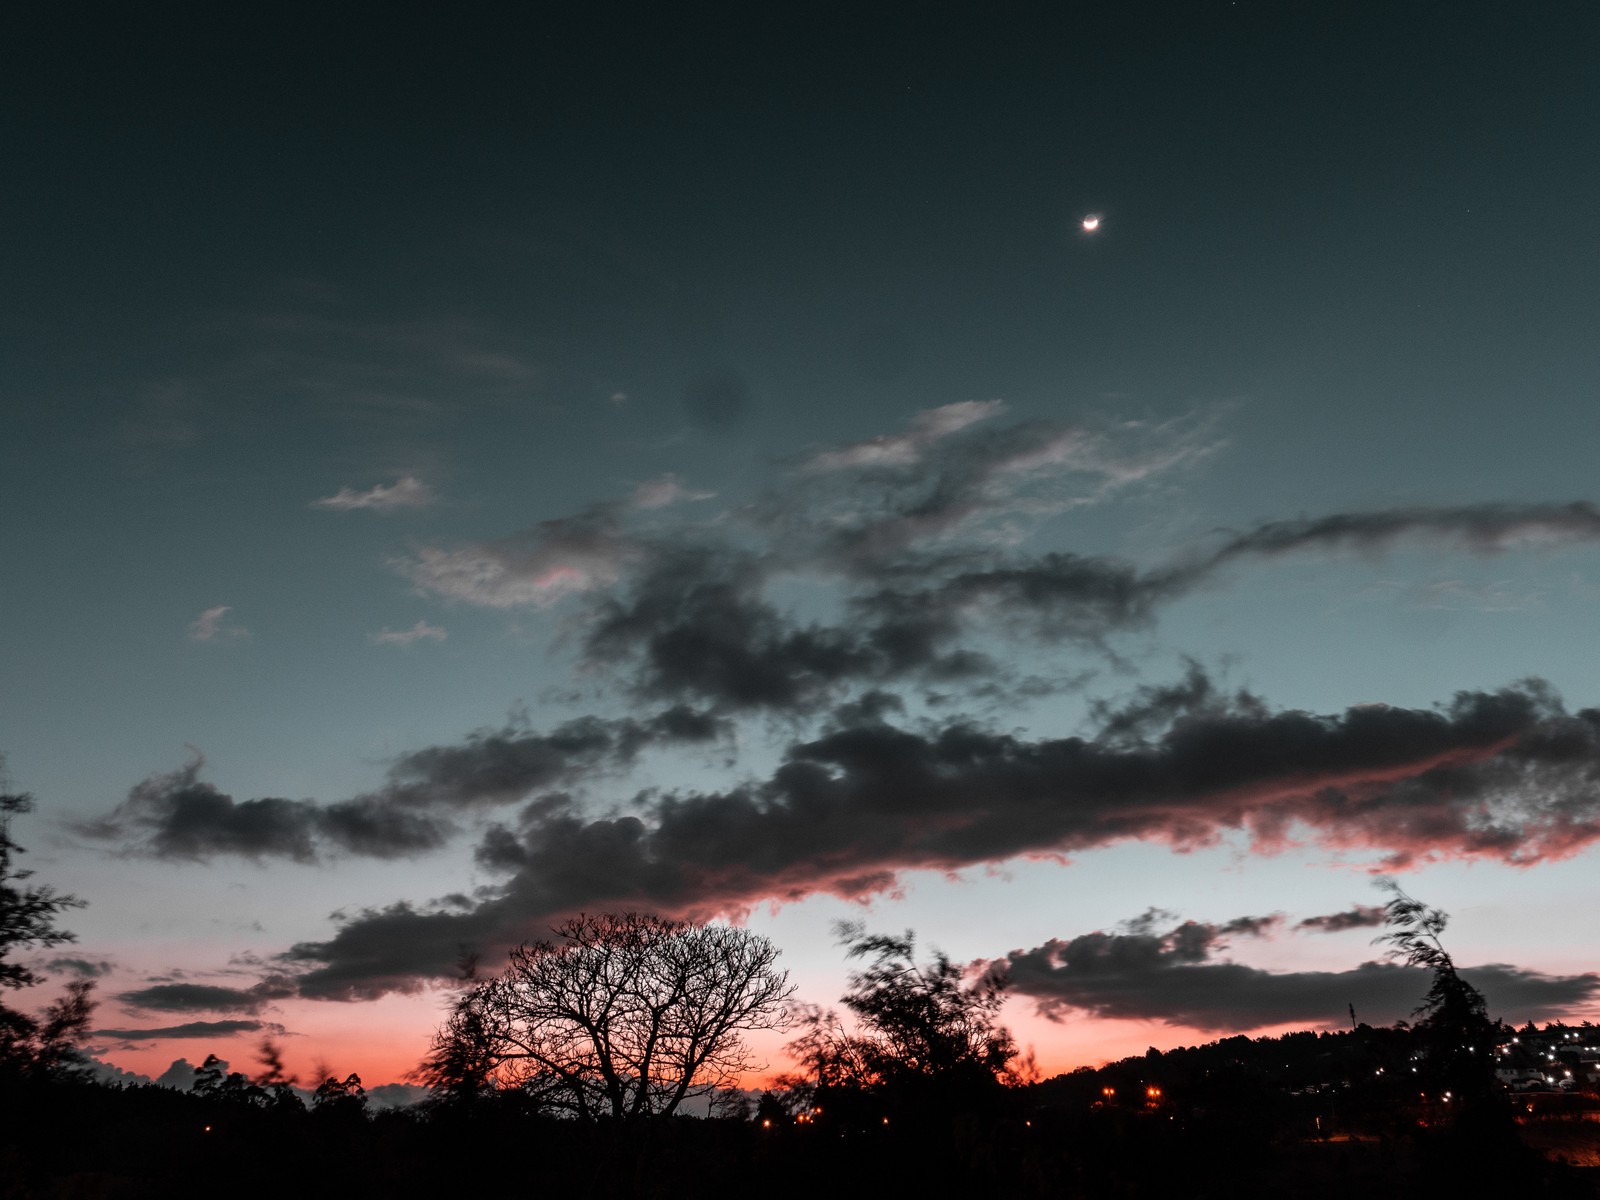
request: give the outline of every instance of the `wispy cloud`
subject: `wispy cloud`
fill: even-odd
[[[1001,400],[957,402],[919,413],[912,419],[910,429],[904,433],[877,437],[842,447],[817,452],[802,462],[802,470],[824,472],[867,467],[900,467],[912,465],[921,458],[925,450],[936,442],[976,423],[999,415],[1005,406]]]
[[[92,1030],[91,1036],[126,1042],[160,1039],[182,1039],[230,1037],[245,1033],[259,1033],[263,1030],[281,1032],[282,1026],[271,1026],[258,1020],[224,1020],[220,1021],[196,1021],[173,1026],[149,1028],[101,1029]]]
[[[226,621],[227,614],[233,610],[230,605],[219,605],[206,610],[188,625],[188,635],[191,640],[210,643],[246,639],[251,636],[249,629]]]
[[[430,486],[414,476],[406,475],[390,485],[376,485],[364,492],[359,492],[349,487],[344,487],[334,494],[311,502],[311,507],[335,511],[349,511],[364,510],[384,514],[410,509],[423,509],[436,502],[436,494]]]
[[[376,645],[410,646],[421,640],[443,641],[448,637],[447,632],[444,628],[430,624],[421,618],[409,630],[393,631],[386,629],[368,635],[371,642]]]
[[[492,608],[545,607],[570,594],[585,592],[617,582],[626,564],[640,552],[637,542],[627,534],[613,506],[601,505],[576,515],[546,521],[510,538],[451,549],[423,546],[414,557],[396,562],[395,566],[422,593]]]
[[[1519,545],[1561,545],[1600,542],[1600,509],[1586,501],[1563,504],[1488,504],[1403,508],[1332,514],[1316,518],[1268,522],[1228,538],[1207,563],[1208,567],[1228,560],[1252,556],[1266,558],[1315,550],[1381,551],[1405,539],[1451,543],[1482,554],[1502,552]]]
[[[641,510],[655,510],[683,502],[703,501],[714,498],[715,492],[690,490],[674,475],[670,473],[641,483],[635,487],[631,500],[631,507]]]
[[[1351,909],[1332,914],[1316,915],[1302,919],[1294,927],[1296,932],[1304,931],[1326,933],[1336,933],[1359,928],[1372,928],[1381,926],[1386,922],[1387,911],[1384,905],[1364,905],[1356,904]]]
[[[295,994],[294,982],[286,976],[269,976],[248,988],[240,988],[194,983],[164,983],[120,993],[114,999],[136,1010],[179,1013],[196,1012],[235,1012],[258,1013],[273,1002],[291,997]]]

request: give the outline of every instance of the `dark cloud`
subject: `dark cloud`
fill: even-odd
[[[1283,914],[1271,914],[1264,916],[1246,916],[1235,918],[1216,927],[1218,934],[1224,936],[1240,935],[1259,938],[1269,937],[1282,926],[1284,919]]]
[[[1162,607],[1245,561],[1346,549],[1377,551],[1413,537],[1489,552],[1529,540],[1568,541],[1600,538],[1600,516],[1590,504],[1397,509],[1264,524],[1145,568],[1116,557],[1016,550],[1041,519],[1163,475],[1213,448],[1203,421],[1093,429],[1051,422],[1000,423],[998,402],[974,401],[919,413],[901,433],[817,450],[789,466],[757,501],[691,528],[662,529],[657,503],[601,504],[491,543],[420,551],[399,567],[424,592],[502,609],[575,597],[583,666],[614,673],[644,713],[621,720],[586,717],[542,733],[515,724],[403,756],[374,791],[335,803],[269,798],[238,801],[198,778],[199,764],[145,781],[94,833],[161,857],[198,859],[220,854],[312,860],[330,851],[390,858],[432,849],[474,821],[488,821],[476,858],[500,880],[465,902],[369,909],[345,919],[333,937],[288,951],[307,995],[369,996],[448,971],[464,946],[490,950],[535,934],[572,910],[635,906],[699,916],[825,892],[855,898],[893,887],[900,873],[1066,853],[1137,838],[1193,848],[1239,832],[1265,852],[1303,835],[1334,849],[1382,852],[1391,868],[1434,855],[1482,856],[1518,864],[1570,854],[1600,837],[1600,713],[1570,713],[1540,685],[1461,694],[1434,711],[1365,705],[1332,715],[1275,711],[1249,693],[1222,689],[1196,665],[1180,681],[1094,708],[1095,736],[1023,738],[957,718],[941,727],[897,727],[894,688],[920,687],[946,705],[1081,677],[1043,656],[1020,681],[987,653],[998,636],[1111,655],[1114,635],[1151,626]],[[624,768],[649,745],[709,743],[753,714],[817,718],[816,735],[789,747],[772,773],[720,791],[644,792],[623,808],[600,809],[584,786]],[[795,612],[778,601],[794,580],[828,586],[833,608]],[[1274,918],[1255,918],[1232,936],[1275,932]]]
[[[389,770],[385,787],[362,799],[384,808],[454,811],[514,803],[536,790],[559,785],[623,762],[662,733],[688,727],[680,718],[664,718],[658,727],[586,716],[569,722],[546,734],[515,727],[475,733],[458,745],[431,747],[402,756]],[[704,732],[696,729],[694,740],[704,740]]]
[[[1446,539],[1483,553],[1528,540],[1567,541],[1600,537],[1600,517],[1588,504],[1398,509],[1265,524],[1225,539],[1219,547],[1145,569],[1118,557],[1016,552],[1015,537],[988,531],[988,521],[1022,522],[1161,472],[1202,452],[1192,432],[1140,453],[1111,445],[1107,437],[1053,423],[988,424],[989,405],[954,405],[922,414],[907,433],[817,452],[791,477],[741,514],[765,542],[759,550],[734,550],[731,542],[680,544],[659,536],[609,592],[592,593],[587,648],[590,663],[631,668],[634,690],[643,696],[691,699],[733,712],[763,709],[805,714],[834,702],[841,686],[876,686],[898,679],[969,681],[974,689],[989,686],[1002,669],[969,642],[997,635],[1108,652],[1112,636],[1151,626],[1162,607],[1207,583],[1235,561],[1349,548],[1377,552],[1408,536]],[[845,615],[837,623],[798,621],[772,603],[772,581],[790,572],[822,578],[837,586]]]
[[[127,799],[105,819],[78,827],[82,833],[161,858],[203,860],[222,855],[316,861],[324,849],[378,858],[406,857],[437,848],[459,829],[454,817],[467,811],[515,803],[535,791],[624,766],[648,746],[670,743],[704,744],[727,733],[719,718],[679,705],[644,719],[580,718],[543,734],[517,727],[475,733],[458,745],[428,748],[403,756],[390,768],[386,785],[372,793],[324,805],[307,800],[261,799],[238,801],[198,777],[205,761],[199,756],[178,771],[153,775],[132,789]]]
[[[723,712],[808,716],[839,702],[845,690],[911,681],[979,698],[1005,683],[1007,670],[983,646],[1000,636],[1110,655],[1116,635],[1151,627],[1161,609],[1241,561],[1353,548],[1376,553],[1407,537],[1443,540],[1485,553],[1529,540],[1566,541],[1600,539],[1600,514],[1590,504],[1404,508],[1265,523],[1241,533],[1226,533],[1149,568],[1112,556],[1018,550],[1026,535],[1048,517],[1160,478],[1207,455],[1218,445],[1204,413],[1166,423],[1072,424],[1056,421],[1004,421],[999,401],[965,401],[919,412],[897,433],[815,450],[781,470],[757,500],[694,526],[663,527],[636,504],[600,503],[502,539],[452,550],[425,548],[399,567],[425,592],[493,607],[546,606],[566,595],[579,596],[586,666],[617,670],[635,697],[691,703]],[[837,611],[805,620],[780,606],[774,593],[794,577],[830,587]],[[737,409],[735,385],[714,380],[705,384],[706,412]]]
[[[847,630],[795,623],[762,598],[764,565],[747,557],[685,552],[666,557],[621,597],[598,600],[585,644],[591,662],[633,665],[635,693],[648,698],[692,698],[730,712],[757,709],[806,710],[826,700],[841,682],[882,675],[887,667],[871,646]]]
[[[269,856],[309,861],[314,857],[313,828],[317,806],[309,802],[271,798],[239,802],[198,778],[205,761],[199,755],[178,771],[151,775],[131,789],[126,800],[105,819],[80,828],[88,836],[126,842],[143,833],[142,849],[156,856],[199,859],[223,852],[257,858]]]
[[[90,978],[100,977],[110,973],[114,968],[114,964],[104,960],[95,961],[76,957],[55,957],[44,963],[43,969],[49,972],[74,974]]]
[[[725,712],[771,711],[806,715],[835,702],[841,690],[905,679],[986,686],[1005,672],[991,657],[962,643],[973,628],[1101,648],[1111,633],[1150,625],[1155,606],[1174,587],[1167,577],[1147,577],[1117,561],[1053,554],[1001,568],[969,567],[939,580],[940,567],[925,563],[915,574],[918,583],[897,579],[849,595],[841,622],[801,622],[768,600],[766,590],[775,567],[772,561],[696,548],[665,553],[618,592],[593,598],[584,643],[589,664],[627,671],[633,694],[646,699],[692,701]]]
[[[1349,910],[1336,913],[1309,917],[1298,922],[1294,927],[1296,931],[1334,933],[1359,928],[1369,928],[1381,926],[1386,922],[1386,908],[1382,905],[1369,906],[1356,904]]]
[[[1286,1023],[1342,1023],[1351,1006],[1369,1023],[1387,1023],[1413,1015],[1429,988],[1429,972],[1392,963],[1367,962],[1347,971],[1272,972],[1217,958],[1226,947],[1226,931],[1238,923],[1210,924],[1187,921],[1162,929],[1148,915],[1111,933],[1095,932],[1012,953],[983,966],[1007,974],[1013,993],[1033,1000],[1043,1016],[1062,1021],[1083,1013],[1099,1017],[1157,1020],[1213,1032],[1246,1030]],[[1548,1018],[1600,998],[1600,974],[1548,975],[1500,963],[1461,969],[1464,977],[1485,994],[1493,1013],[1520,1020]]]
[[[1169,574],[1143,574],[1122,560],[1052,552],[1035,558],[1017,558],[1003,566],[957,572],[931,592],[920,593],[926,603],[953,614],[999,616],[1016,630],[1046,641],[1096,642],[1113,632],[1143,627],[1151,623],[1156,605],[1177,593],[1178,584]]]
[[[437,848],[455,831],[454,823],[445,818],[401,806],[385,796],[363,796],[313,809],[309,820],[322,842],[346,853],[380,858],[407,857]]]
[[[1263,701],[1244,690],[1227,693],[1221,690],[1198,662],[1188,659],[1184,677],[1176,683],[1140,686],[1132,696],[1119,704],[1106,700],[1090,701],[1090,713],[1098,728],[1097,740],[1106,745],[1136,746],[1172,727],[1180,720],[1190,721],[1197,717],[1239,715],[1268,716],[1268,709]]]
[[[428,815],[404,810],[368,797],[322,806],[307,800],[268,798],[239,801],[198,777],[205,760],[199,756],[177,771],[154,774],[132,788],[126,800],[105,819],[79,826],[79,831],[98,840],[116,840],[128,848],[161,858],[203,860],[220,855],[235,855],[252,859],[285,858],[309,863],[317,859],[320,840],[351,852],[394,858],[439,846],[453,828],[448,823]]]
[[[873,689],[834,709],[830,719],[834,729],[846,729],[864,725],[876,725],[885,723],[891,714],[904,714],[905,706],[900,696],[883,690]]]
[[[636,690],[646,696],[688,697],[733,710],[762,708],[803,712],[831,702],[837,687],[910,678],[987,681],[999,671],[995,663],[965,644],[974,631],[1103,650],[1113,635],[1150,627],[1162,607],[1209,581],[1236,560],[1346,548],[1377,552],[1406,537],[1446,538],[1483,553],[1521,542],[1600,539],[1600,514],[1589,504],[1410,509],[1338,514],[1313,520],[1268,523],[1229,539],[1216,551],[1145,570],[1118,558],[1057,552],[1031,556],[982,547],[922,554],[913,547],[1002,506],[991,493],[993,477],[1020,462],[1070,457],[1071,433],[1056,427],[1010,427],[955,455],[851,472],[914,479],[917,501],[897,494],[862,513],[853,496],[848,517],[829,524],[788,493],[769,501],[773,550],[763,557],[701,548],[659,553],[619,596],[598,596],[587,642],[591,662],[634,665]],[[836,625],[796,622],[766,599],[772,575],[785,570],[829,571],[843,587],[847,619]]]
[[[121,993],[115,997],[118,1001],[135,1009],[164,1012],[240,1012],[257,1013],[274,1001],[293,996],[297,990],[293,981],[282,975],[270,975],[251,987],[244,988],[188,983],[164,983]]]
[[[1326,549],[1350,549],[1368,552],[1382,550],[1400,539],[1412,537],[1452,540],[1478,553],[1498,552],[1522,542],[1553,544],[1600,541],[1600,510],[1587,501],[1562,504],[1486,504],[1451,507],[1416,507],[1329,515],[1318,518],[1269,522],[1229,539],[1200,569],[1209,570],[1233,559],[1249,556],[1268,557]]]
[[[358,914],[326,942],[301,944],[288,952],[309,994],[346,995],[410,986],[418,974],[445,974],[463,946],[497,948],[542,931],[554,917],[580,909],[642,907],[699,917],[823,892],[856,898],[891,888],[901,872],[916,868],[953,869],[1020,856],[1070,853],[1134,838],[1196,848],[1239,830],[1263,853],[1305,836],[1336,849],[1383,852],[1390,867],[1436,856],[1484,857],[1517,864],[1570,855],[1600,837],[1600,711],[1567,714],[1547,688],[1531,683],[1495,692],[1466,692],[1436,710],[1361,705],[1335,715],[1264,711],[1255,703],[1175,706],[1168,726],[1135,738],[1124,722],[1116,738],[1027,740],[961,723],[918,733],[879,722],[836,729],[792,747],[769,778],[722,792],[646,794],[627,811],[593,816],[571,801],[553,797],[526,807],[517,825],[499,825],[480,846],[480,860],[510,875],[472,911],[426,911],[403,905]]]
[[[506,539],[453,549],[425,548],[398,566],[422,591],[492,607],[545,606],[568,594],[582,597],[586,662],[620,669],[638,697],[698,702],[728,712],[810,713],[837,701],[840,688],[906,678],[988,685],[999,672],[995,662],[963,640],[971,628],[1095,646],[1118,630],[1145,626],[1161,600],[1181,590],[1198,567],[1149,575],[1120,560],[1057,553],[1029,557],[1011,550],[1021,531],[1051,514],[1158,475],[1208,448],[1195,422],[1096,430],[1055,422],[995,423],[999,402],[974,400],[918,413],[902,433],[820,450],[782,472],[759,500],[694,528],[661,529],[640,506],[602,502],[569,517],[545,521]],[[774,583],[796,575],[838,587],[844,611],[837,621],[798,619],[774,602]]]
[[[258,1033],[265,1029],[278,1029],[256,1020],[224,1020],[220,1021],[198,1021],[172,1026],[153,1028],[95,1029],[90,1036],[121,1041],[138,1041],[158,1039],[229,1037],[244,1033]]]

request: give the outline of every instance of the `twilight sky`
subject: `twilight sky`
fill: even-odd
[[[1047,1070],[1229,1033],[1404,1018],[1427,986],[1374,949],[1378,871],[1451,912],[1450,949],[1508,1020],[1599,1014],[1600,593],[1599,81],[1592,5],[1191,2],[1041,9],[775,8],[405,6],[33,15],[0,54],[7,118],[0,126],[0,398],[0,742],[12,784],[41,803],[15,830],[41,879],[83,896],[78,944],[39,961],[100,978],[99,1057],[147,1075],[213,1050],[244,1063],[264,1031],[283,1034],[290,1063],[395,1080],[422,1055],[462,948],[495,956],[569,913],[627,908],[743,920],[781,945],[804,1000],[833,1003],[845,979],[832,922],[916,932],[963,962],[1007,962],[1017,985],[1006,1016]]]

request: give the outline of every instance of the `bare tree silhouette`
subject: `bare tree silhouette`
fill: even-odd
[[[631,1120],[673,1114],[688,1098],[710,1094],[755,1067],[741,1034],[783,1025],[792,988],[774,964],[779,952],[770,941],[741,928],[696,925],[645,914],[578,916],[555,928],[557,939],[518,946],[502,975],[472,983],[455,1005],[415,1077],[445,1094],[469,1098],[490,1089],[517,1089],[547,1108],[580,1116]]]

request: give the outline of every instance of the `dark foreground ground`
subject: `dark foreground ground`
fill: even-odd
[[[812,1125],[683,1119],[633,1129],[556,1120],[491,1107],[469,1114],[241,1107],[164,1089],[51,1084],[4,1096],[0,1131],[0,1198],[11,1198],[280,1197],[688,1197],[987,1196],[1186,1200],[1289,1196],[1314,1200],[1600,1196],[1600,1123],[1580,1119],[1515,1126],[1503,1119],[1472,1130],[1433,1128],[1324,1140],[1275,1132],[1258,1120],[1147,1114],[1035,1112],[996,1119],[935,1118],[919,1128]]]

